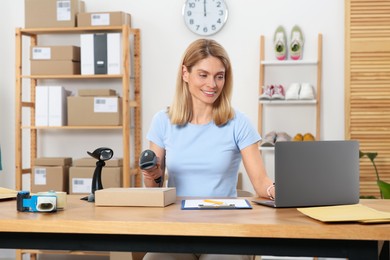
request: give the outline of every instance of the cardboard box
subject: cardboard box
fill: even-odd
[[[113,89],[79,89],[78,91],[78,95],[81,96],[91,96],[95,97],[104,96],[116,96],[116,91]]]
[[[69,170],[69,194],[89,194],[91,191],[92,178],[94,173],[95,167],[78,167],[72,166]],[[103,167],[102,172],[102,183],[104,188],[118,187],[122,187],[122,167]]]
[[[80,73],[80,62],[76,62],[69,60],[31,60],[31,75],[79,75]]]
[[[35,161],[34,165],[45,166],[68,166],[72,165],[72,158],[70,157],[38,157],[40,158],[36,158]]]
[[[68,98],[68,125],[73,126],[117,126],[122,124],[122,101],[121,97],[78,97],[72,96]]]
[[[127,25],[131,26],[131,18],[130,14],[122,12],[94,12],[92,13],[80,13],[77,15],[78,27],[102,26],[118,26]]]
[[[96,166],[96,162],[97,160],[91,157],[87,157],[83,158],[77,159],[73,161],[73,166],[78,167],[94,167]],[[121,167],[123,164],[123,159],[121,158],[113,158],[105,162],[105,167]]]
[[[176,202],[176,188],[110,188],[108,189],[99,190],[95,192],[95,206],[134,206],[157,207],[164,207]]]
[[[80,47],[76,46],[31,46],[30,51],[30,60],[61,60],[76,61],[80,61]]]
[[[25,0],[25,28],[47,28],[70,27],[76,27],[76,17],[78,13],[84,11],[84,5],[82,1],[76,0]]]
[[[31,181],[31,193],[50,191],[50,190],[67,192],[68,190],[69,166],[36,166],[32,168]]]

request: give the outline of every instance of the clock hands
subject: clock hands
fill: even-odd
[[[204,17],[206,17],[207,16],[206,5],[207,0],[204,0]]]

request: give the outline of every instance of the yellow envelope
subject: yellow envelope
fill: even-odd
[[[390,212],[379,211],[363,205],[361,204],[354,204],[352,205],[329,206],[323,207],[316,207],[298,208],[297,210],[306,215],[312,218],[319,220],[323,222],[338,222],[355,221],[365,223],[377,223],[390,222]]]
[[[16,198],[18,191],[14,190],[1,187],[0,188],[0,200],[2,200]]]

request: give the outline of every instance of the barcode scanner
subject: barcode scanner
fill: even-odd
[[[110,160],[113,156],[114,153],[112,149],[106,147],[102,147],[96,149],[92,152],[87,151],[88,155],[89,155],[97,160],[96,165],[93,176],[91,187],[91,194],[86,197],[81,198],[82,200],[86,200],[89,202],[94,202],[95,200],[95,191],[103,189],[102,181],[101,179],[102,169],[105,165],[105,161]]]
[[[147,149],[148,150],[144,150],[140,155],[139,162],[139,166],[141,170],[147,170],[152,168],[156,166],[157,164],[157,157],[155,153],[151,150]],[[157,184],[161,183],[161,177],[158,178],[154,180]]]

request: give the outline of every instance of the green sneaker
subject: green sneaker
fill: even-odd
[[[283,27],[282,26],[278,26],[274,34],[274,47],[276,58],[279,60],[285,60],[287,57],[287,40],[286,33]]]
[[[299,26],[296,25],[292,28],[291,35],[290,47],[289,51],[291,59],[296,60],[298,60],[302,58],[303,54],[303,48],[304,40],[302,32]]]

